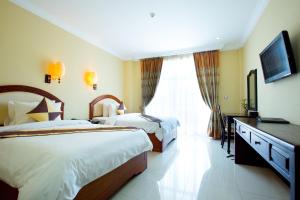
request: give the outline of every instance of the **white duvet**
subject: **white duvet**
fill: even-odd
[[[161,127],[160,128],[159,123],[150,121],[142,117],[141,118],[141,113],[129,113],[129,114],[110,116],[112,117],[96,117],[92,119],[97,120],[105,120],[105,124],[109,125],[124,126],[131,126],[143,129],[144,130],[148,133],[155,133],[155,135],[161,142],[165,135],[171,134],[174,129],[179,125],[179,123],[177,119],[172,117],[169,117],[159,118],[163,121],[160,123]]]
[[[141,130],[132,131],[95,132],[44,136],[24,137],[0,139],[0,179],[11,186],[19,189],[18,200],[69,200],[74,198],[78,192],[83,186],[114,169],[141,153],[152,149],[152,144],[145,132]],[[0,132],[4,131],[15,130],[50,128],[82,127],[80,128],[95,126],[86,121],[78,121],[64,120],[62,121],[42,122],[30,123],[22,125],[9,126],[0,128]]]

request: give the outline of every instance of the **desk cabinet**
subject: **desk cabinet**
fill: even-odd
[[[296,200],[300,199],[299,183],[300,179],[299,151],[300,143],[300,126],[289,124],[274,124],[257,122],[255,119],[247,118],[235,118],[235,164],[241,164],[258,165],[261,163],[266,162],[287,180],[290,184],[290,192],[291,200]]]
[[[265,138],[260,135],[257,134],[253,132],[248,133],[252,135],[250,135],[251,139],[251,145],[263,158],[268,159],[269,153],[269,144],[265,139]]]

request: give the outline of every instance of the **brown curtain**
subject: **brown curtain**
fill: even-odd
[[[211,51],[195,53],[193,54],[197,76],[199,86],[202,97],[204,101],[209,107],[211,109],[211,113],[209,122],[208,127],[208,135],[215,139],[219,139],[221,130],[220,127],[220,119],[218,113],[219,106],[218,105],[218,82],[219,76],[218,72],[219,58],[219,51]]]
[[[150,59],[145,59],[141,60],[141,67],[142,87],[142,111],[144,114],[144,108],[149,104],[153,97],[155,93],[157,85],[159,81],[163,62],[163,58],[148,58]]]

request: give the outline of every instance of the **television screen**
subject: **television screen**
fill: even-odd
[[[293,54],[292,49],[287,31],[282,31],[260,54],[260,58],[262,66],[265,82],[268,83],[281,79],[290,75],[296,73],[295,59],[294,58]]]

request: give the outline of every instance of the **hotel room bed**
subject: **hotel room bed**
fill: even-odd
[[[132,113],[117,115],[119,114],[110,114],[116,112],[111,110],[111,107],[108,107],[109,111],[105,113],[104,106],[106,104],[109,106],[113,105],[117,106],[122,102],[118,98],[112,95],[101,95],[90,102],[89,109],[89,119],[96,123],[98,122],[103,124],[121,126],[131,126],[143,129],[148,135],[150,139],[153,144],[153,151],[162,152],[166,147],[172,140],[176,139],[177,135],[177,127],[179,123],[177,119],[173,117],[156,118],[151,116],[143,115],[140,113]],[[107,113],[111,116],[103,116]]]
[[[152,145],[147,135],[143,130],[129,127],[113,127],[100,125],[96,125],[84,120],[55,120],[57,121],[37,122],[0,127],[0,199],[17,199],[21,200],[44,199],[59,199],[63,200],[72,199],[107,199],[112,195],[133,176],[145,170],[147,166],[147,151],[152,150]],[[41,94],[38,89],[22,85],[22,89],[16,91],[23,92],[30,92],[53,100],[60,101],[55,97],[46,94],[45,91]],[[0,93],[12,91],[15,91],[18,86],[0,86]]]

